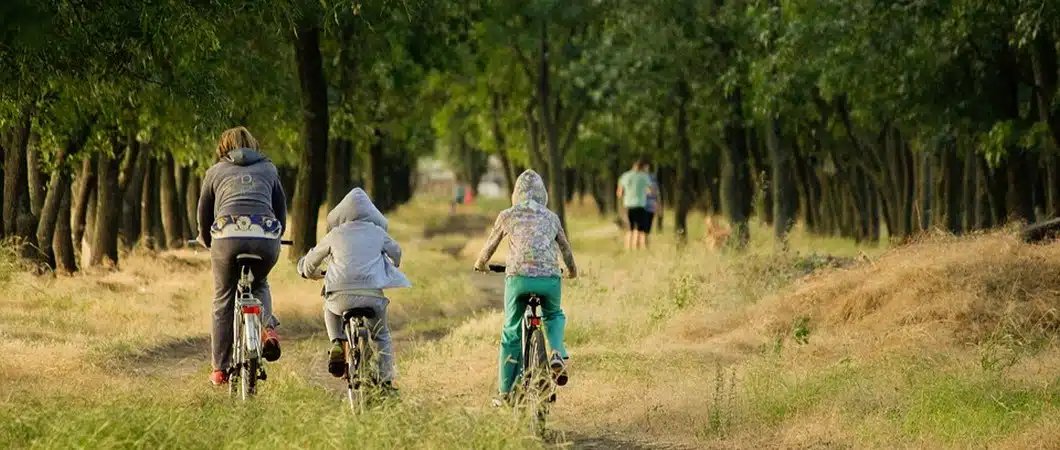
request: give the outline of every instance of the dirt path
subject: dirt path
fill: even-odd
[[[297,317],[284,317],[281,326],[285,357],[272,370],[288,370],[311,385],[327,390],[339,400],[345,397],[345,387],[340,381],[330,376],[324,369],[326,356],[322,350],[322,342],[326,342],[325,332],[317,317]],[[169,378],[194,379],[208,363],[210,339],[207,334],[186,339],[173,341],[147,349],[116,363],[138,375]],[[479,300],[472,303],[474,307],[453,318],[450,326],[421,330],[411,329],[403,324],[396,324],[393,331],[395,350],[398,354],[412,351],[416,346],[440,340],[446,337],[457,324],[479,313],[496,309],[503,296],[503,277],[470,277]],[[587,435],[558,426],[549,442],[557,448],[598,449],[616,450],[621,449],[670,449],[679,447],[643,444],[615,435]],[[471,239],[485,231],[480,225],[490,223],[489,219],[480,217],[464,218],[448,218],[445,223],[424,233],[424,237],[413,238],[407,245],[423,245],[433,237],[440,235],[461,235],[465,238],[462,243],[454,243],[452,249],[442,249],[458,260],[460,250]]]

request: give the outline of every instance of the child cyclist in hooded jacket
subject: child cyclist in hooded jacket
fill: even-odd
[[[535,171],[527,170],[518,177],[513,190],[512,206],[499,214],[490,235],[475,264],[475,270],[486,271],[488,262],[505,235],[509,236],[509,251],[506,264],[504,321],[499,354],[499,396],[493,401],[494,407],[506,403],[521,364],[521,321],[527,304],[517,300],[521,295],[532,292],[542,296],[542,315],[546,337],[552,351],[550,365],[557,385],[564,386],[568,377],[566,365],[568,354],[563,344],[565,316],[561,308],[561,274],[557,254],[557,248],[568,270],[568,277],[577,277],[577,270],[570,245],[558,217],[547,208],[548,195],[541,178]]]
[[[318,244],[298,261],[298,272],[303,278],[317,279],[324,278],[324,313],[325,323],[332,345],[329,353],[328,370],[335,378],[345,375],[345,362],[343,344],[348,339],[344,331],[342,313],[353,308],[370,308],[374,310],[374,318],[367,320],[379,353],[378,362],[379,383],[390,389],[395,375],[391,337],[386,312],[389,302],[382,289],[411,287],[411,283],[397,268],[401,262],[401,249],[387,232],[388,222],[361,188],[355,188],[327,215],[327,233]],[[322,265],[327,262],[326,275],[322,275]]]

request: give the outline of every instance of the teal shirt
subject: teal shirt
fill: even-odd
[[[646,173],[634,170],[630,170],[621,175],[619,180],[619,184],[623,189],[623,203],[626,208],[646,207],[647,203],[647,190],[651,183],[650,176]]]

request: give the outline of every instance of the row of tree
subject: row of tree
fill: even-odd
[[[121,247],[179,245],[194,228],[190,213],[202,171],[211,164],[214,139],[225,128],[245,124],[260,138],[268,155],[282,168],[294,215],[289,230],[296,256],[315,244],[319,207],[335,204],[353,185],[363,185],[385,211],[412,196],[416,159],[433,151],[452,162],[461,180],[476,185],[490,153],[499,156],[510,184],[522,167],[534,167],[548,182],[552,207],[565,221],[564,202],[579,194],[595,199],[603,215],[617,210],[614,184],[635,156],[649,157],[658,169],[664,203],[676,210],[674,229],[683,237],[691,209],[726,214],[743,244],[753,214],[773,224],[780,243],[797,219],[813,232],[875,241],[883,231],[896,238],[935,224],[956,232],[993,226],[1014,218],[1030,221],[1060,213],[1060,113],[1058,107],[1060,4],[1042,0],[954,0],[946,2],[859,0],[472,0],[465,2],[314,0],[170,2],[115,1],[96,7],[66,0],[10,0],[0,5],[0,143],[3,153],[2,234],[24,241],[26,255],[50,267],[76,268],[76,252],[87,265],[118,259]]]
[[[297,1],[115,2],[95,6],[69,1],[12,0],[0,6],[0,150],[3,154],[1,228],[3,237],[19,241],[23,256],[45,267],[76,271],[79,267],[118,262],[122,249],[178,247],[193,236],[200,175],[213,163],[213,147],[220,132],[235,125],[247,125],[262,143],[264,152],[280,167],[293,212],[289,233],[299,255],[313,245],[320,206],[336,204],[353,185],[365,186],[383,211],[410,199],[416,158],[434,148],[430,113],[405,100],[416,96],[428,70],[444,61],[444,47],[427,44],[445,41],[444,26],[426,19],[446,12],[426,4]]]
[[[858,0],[690,0],[523,2],[496,0],[477,3],[473,38],[462,48],[464,70],[437,74],[447,100],[436,118],[436,131],[461,135],[450,140],[536,168],[545,175],[556,200],[551,207],[563,216],[563,198],[576,191],[594,196],[604,215],[616,209],[613,191],[618,176],[637,155],[654,160],[663,186],[663,200],[676,210],[675,229],[683,234],[691,208],[726,214],[744,244],[748,237],[748,219],[754,214],[773,224],[780,243],[796,219],[815,232],[876,241],[884,228],[894,238],[937,225],[954,232],[990,227],[1013,219],[1031,221],[1060,214],[1058,63],[1060,3],[1024,0],[960,0],[941,2]]]

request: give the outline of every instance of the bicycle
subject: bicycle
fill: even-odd
[[[360,307],[348,310],[343,313],[344,325],[344,331],[348,339],[343,345],[346,361],[346,372],[343,378],[347,384],[347,392],[351,409],[356,413],[363,413],[367,407],[368,391],[376,386],[378,378],[373,364],[375,353],[372,347],[372,334],[367,324],[367,320],[375,317],[375,311],[371,308]]]
[[[556,384],[553,379],[553,373],[549,364],[545,338],[542,328],[541,306],[542,299],[539,293],[530,292],[520,296],[517,300],[527,304],[522,321],[522,346],[521,350],[522,364],[518,382],[509,399],[509,403],[514,409],[525,408],[530,419],[530,432],[535,435],[542,435],[545,430],[546,421],[552,405],[556,400]],[[506,266],[498,264],[489,264],[489,272],[505,273]]]
[[[345,372],[342,377],[347,386],[347,398],[352,411],[363,414],[367,407],[369,390],[378,387],[378,377],[373,363],[376,355],[372,345],[374,337],[366,321],[375,318],[375,310],[368,307],[358,307],[343,311],[343,329],[347,340],[343,342],[343,350],[345,361]],[[321,276],[325,276],[327,271],[320,271]],[[326,293],[322,287],[321,294],[323,297]]]
[[[239,392],[242,400],[246,401],[257,394],[257,380],[267,380],[267,373],[262,363],[261,346],[261,339],[263,323],[261,316],[261,301],[254,296],[251,290],[254,279],[250,264],[263,259],[259,256],[254,254],[237,254],[236,260],[240,273],[235,296],[233,322],[233,333],[232,364],[226,372],[229,382],[229,393],[236,395],[236,383],[240,385]],[[203,247],[198,240],[187,241],[188,247]],[[281,245],[291,245],[291,241],[281,240]]]

